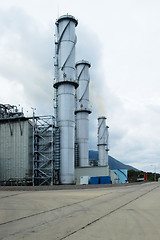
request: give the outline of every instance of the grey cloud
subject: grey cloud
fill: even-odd
[[[52,70],[53,68],[53,56],[54,52],[53,37],[47,32],[42,32],[37,25],[35,21],[32,17],[28,15],[21,9],[11,8],[0,12],[0,28],[2,29],[0,33],[0,39],[5,40],[4,49],[4,55],[0,62],[0,72],[2,77],[18,83],[23,84],[25,91],[24,90],[25,97],[28,101],[29,105],[34,105],[38,108],[44,109],[41,111],[53,112],[52,108],[53,90],[52,86],[53,74]],[[49,105],[50,109],[46,107]],[[15,91],[16,94],[16,88]],[[14,96],[13,99],[14,102]]]
[[[158,1],[151,2],[147,1],[136,1],[132,4],[128,1],[118,2],[117,0],[115,5],[110,1],[107,9],[102,7],[107,3],[102,1],[101,11],[104,13],[96,16],[87,10],[87,18],[94,23],[95,17],[100,20],[99,29],[95,29],[94,32],[80,21],[76,29],[77,39],[77,55],[76,60],[86,59],[91,62],[90,75],[91,75],[90,94],[91,103],[93,107],[93,113],[89,116],[90,122],[90,148],[97,149],[97,117],[100,115],[106,115],[109,128],[109,132],[110,154],[114,157],[123,162],[142,167],[152,162],[158,166],[159,150],[159,141],[160,123],[159,104],[160,100],[159,95],[160,82],[159,59],[159,42],[160,38],[159,27],[159,5]],[[53,63],[54,47],[54,23],[47,31],[39,26],[33,17],[27,14],[23,9],[12,8],[7,10],[0,10],[0,51],[1,55],[0,64],[0,77],[4,87],[0,89],[0,101],[14,101],[9,103],[13,104],[20,103],[27,107],[36,107],[39,114],[44,114],[53,112],[52,103],[53,94],[52,81],[54,73]]]

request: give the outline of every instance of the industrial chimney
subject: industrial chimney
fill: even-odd
[[[75,110],[76,118],[76,143],[78,146],[78,159],[79,164],[77,164],[81,167],[87,166],[89,165],[88,146],[88,140],[89,136],[88,123],[88,116],[91,112],[90,108],[89,107],[89,84],[90,78],[89,73],[90,63],[87,61],[82,60],[76,63],[76,78],[78,82],[79,86],[76,91],[76,112]]]
[[[78,23],[74,17],[70,15],[64,15],[59,18],[56,22],[57,29],[56,33],[55,50],[55,75],[56,83],[53,85],[56,90],[56,120],[57,126],[60,130],[60,184],[74,184],[74,153],[75,131],[75,88],[79,87],[75,79],[75,47],[76,41],[75,28]]]
[[[98,146],[97,144],[98,148],[98,165],[100,166],[104,166],[108,165],[108,150],[109,152],[108,145],[108,128],[110,127],[106,126],[106,117],[103,116],[98,118]]]

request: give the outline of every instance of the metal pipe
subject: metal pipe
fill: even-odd
[[[76,118],[76,143],[78,144],[79,158],[79,166],[83,167],[89,165],[88,146],[89,133],[88,126],[89,126],[88,122],[88,116],[91,112],[91,110],[89,106],[89,84],[90,78],[89,73],[90,63],[87,61],[82,60],[76,63],[76,78],[79,84],[79,86],[76,91],[76,112],[75,110]]]
[[[75,79],[75,46],[76,42],[75,27],[78,23],[74,17],[70,15],[64,15],[59,18],[56,22],[57,29],[56,56],[57,56],[58,72],[56,82],[53,87],[57,89],[56,103],[57,101],[57,114],[56,118],[57,125],[60,130],[60,140],[61,138],[60,147],[60,184],[72,184],[75,182],[74,175],[74,153],[75,131],[75,119],[74,115],[75,107],[75,88],[79,87]]]
[[[98,164],[99,166],[103,166],[108,165],[108,150],[109,152],[108,145],[108,128],[110,127],[106,126],[106,117],[103,116],[98,118],[98,145],[97,143],[98,149]]]
[[[32,184],[34,187],[35,183],[35,159],[34,148],[35,134],[35,112],[36,108],[32,108],[33,112],[33,130],[32,145],[32,162],[33,160],[32,165],[33,163],[32,168]]]

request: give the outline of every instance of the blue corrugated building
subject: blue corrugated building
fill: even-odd
[[[118,184],[119,183],[126,183],[127,181],[127,169],[115,169],[110,171],[114,172],[117,177],[117,180],[116,178]]]

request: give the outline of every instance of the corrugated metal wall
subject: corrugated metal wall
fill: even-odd
[[[11,179],[16,180],[18,180],[28,178],[32,176],[32,126],[28,119],[11,119],[10,120],[6,120],[0,121],[0,181],[7,181]]]

